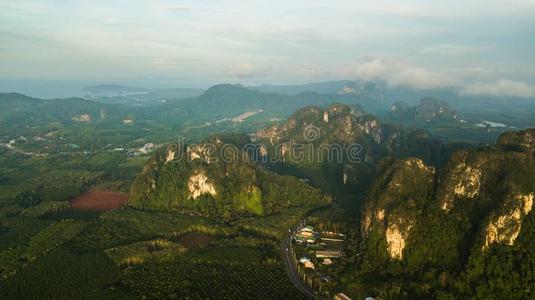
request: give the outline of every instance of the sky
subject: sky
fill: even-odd
[[[461,94],[524,97],[535,97],[535,0],[451,0],[447,1],[415,0],[394,1],[368,0],[271,0],[267,1],[207,0],[182,1],[160,0],[121,1],[115,0],[72,1],[67,0],[0,1],[0,81],[26,80],[34,82],[61,80],[108,83],[114,82],[139,84],[159,82],[167,86],[200,86],[223,82],[238,82],[246,84],[281,84],[341,79],[382,80],[389,85],[425,89],[439,87],[457,87]]]

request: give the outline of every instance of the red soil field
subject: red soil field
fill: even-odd
[[[83,209],[98,211],[107,211],[115,209],[120,207],[124,205],[128,200],[128,194],[124,193],[117,192],[101,191],[90,191],[74,198],[70,201],[70,205],[72,208]]]

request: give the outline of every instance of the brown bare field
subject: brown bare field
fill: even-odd
[[[116,209],[124,205],[128,200],[128,194],[119,192],[99,191],[90,191],[74,198],[70,202],[70,206],[73,208],[90,210],[99,211],[107,211],[111,210]]]

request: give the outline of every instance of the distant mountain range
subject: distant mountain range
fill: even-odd
[[[333,81],[329,82],[300,85],[247,87],[240,85],[223,84],[214,86],[205,91],[182,89],[154,90],[116,85],[102,85],[89,87],[88,90],[94,92],[85,98],[73,98],[50,100],[37,99],[14,93],[0,94],[0,123],[5,124],[3,128],[7,132],[28,127],[54,124],[89,123],[121,123],[124,119],[133,120],[126,123],[133,125],[145,122],[174,128],[214,123],[221,120],[231,120],[243,114],[248,116],[260,126],[288,117],[299,108],[310,105],[325,107],[333,103],[357,105],[389,122],[413,123],[419,126],[427,126],[425,121],[450,119],[458,116],[448,107],[453,105],[464,119],[475,124],[487,121],[523,128],[534,126],[535,102],[517,99],[517,105],[511,105],[498,99],[473,98],[461,100],[453,90],[416,91],[407,89],[389,87],[383,84],[352,81]],[[394,107],[400,107],[395,113],[390,110]],[[435,98],[421,97],[421,95]]]
[[[434,99],[434,98],[427,97],[421,99],[419,105],[415,106],[411,106],[405,102],[402,101],[392,104],[390,111],[387,118],[392,121],[406,123],[422,125],[426,123],[459,123],[464,122],[456,111],[452,111],[448,103]]]
[[[146,106],[157,105],[165,102],[170,99],[183,99],[196,97],[202,94],[205,90],[197,89],[176,88],[170,89],[151,89],[110,84],[104,84],[102,85],[97,85],[84,88],[87,93],[83,98],[105,103],[116,103],[139,106]]]
[[[150,91],[149,89],[137,87],[124,86],[120,85],[110,84],[104,84],[100,85],[97,85],[91,86],[84,88],[84,91],[97,94],[100,93],[142,93]]]

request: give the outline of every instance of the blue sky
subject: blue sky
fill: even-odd
[[[417,89],[450,86],[459,87],[464,94],[484,94],[535,97],[535,0],[391,1],[357,0],[235,1],[185,1],[146,0],[142,1],[81,1],[25,0],[21,1],[1,1],[0,6],[0,79],[27,79],[112,81],[117,80],[164,79],[168,82],[241,82],[247,84],[270,83],[294,83],[335,79],[383,80],[393,86],[409,86]]]

